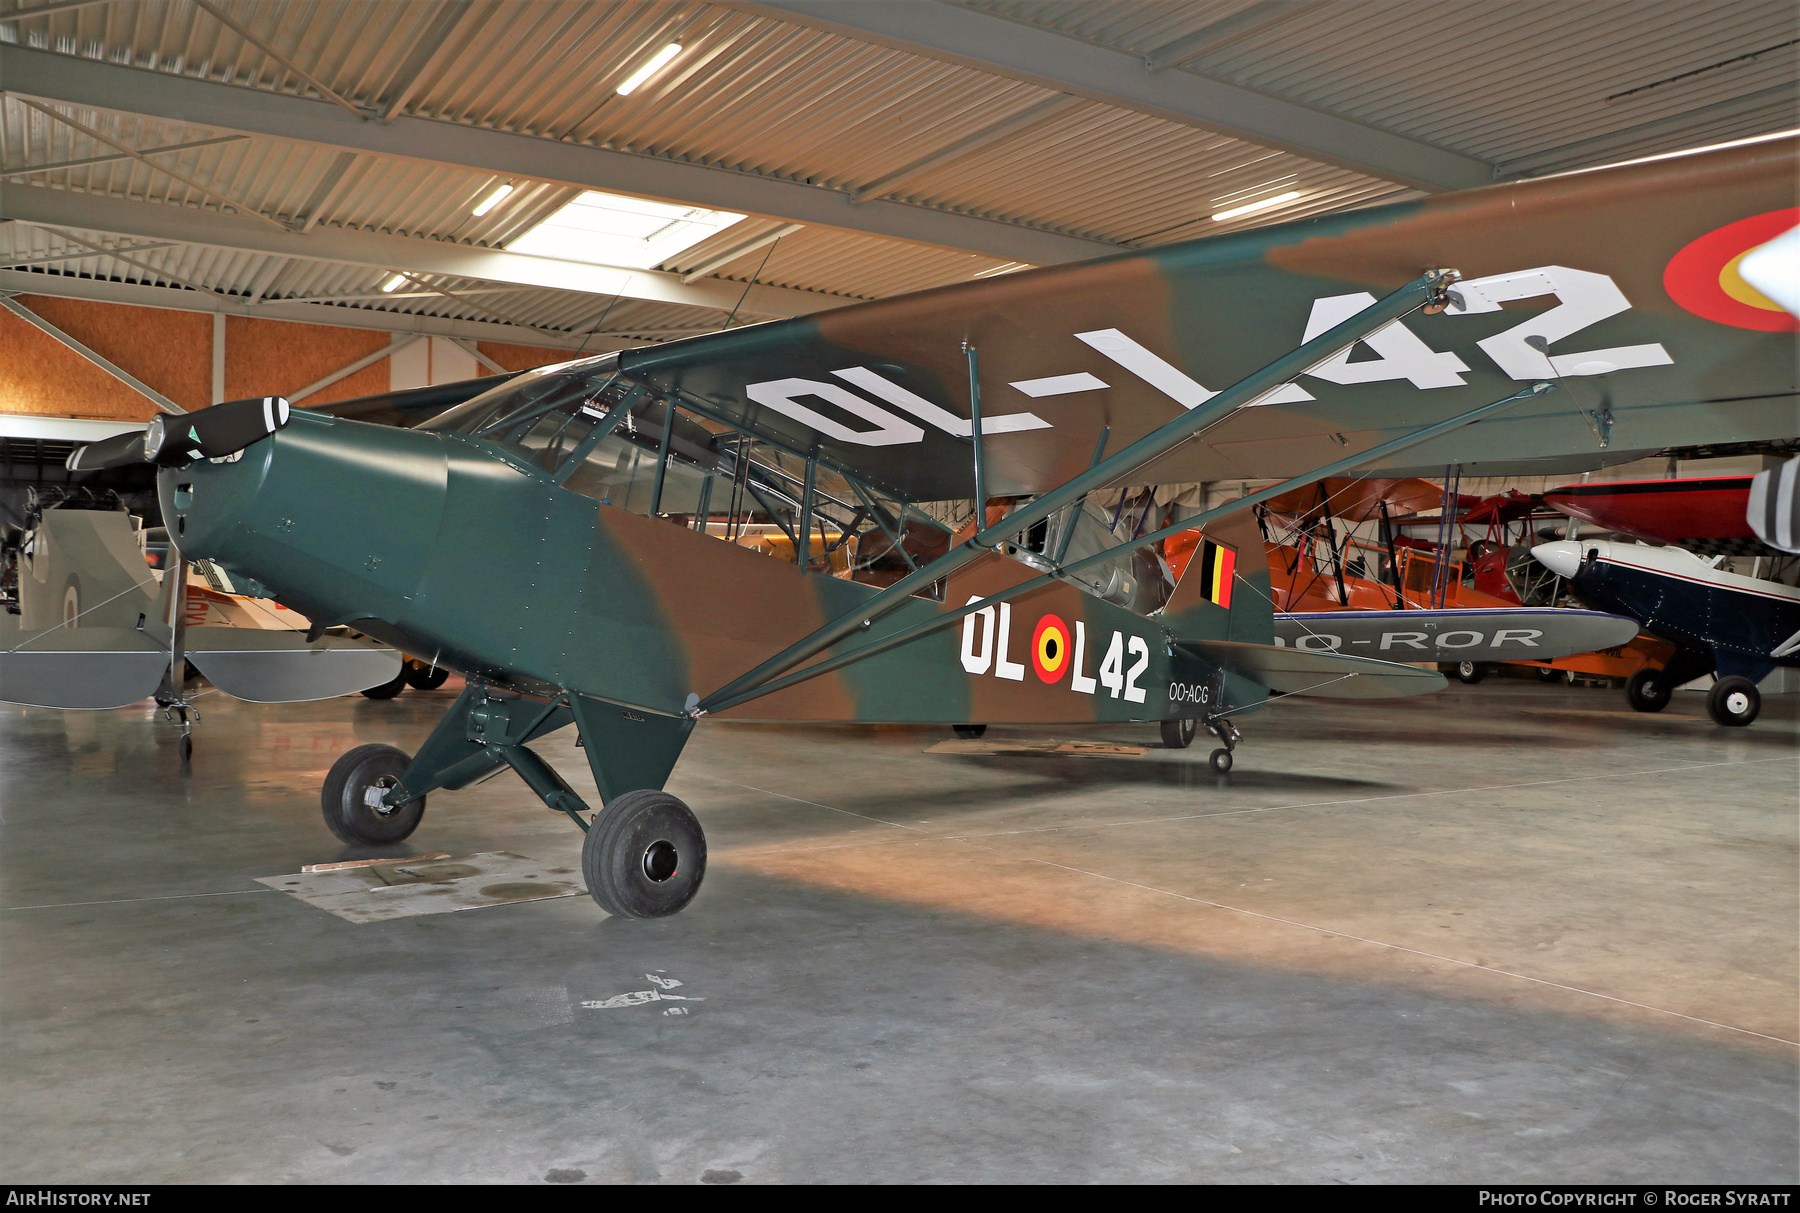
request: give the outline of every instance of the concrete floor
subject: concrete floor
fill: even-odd
[[[265,1181],[1381,1181],[1794,1182],[1800,1165],[1796,1100],[1797,794],[1795,696],[1772,700],[1750,730],[1716,729],[1690,694],[1656,718],[1627,713],[1619,693],[1505,680],[1382,705],[1289,700],[1247,720],[1236,773],[1215,781],[1202,748],[1128,756],[925,754],[948,730],[701,725],[672,782],[710,832],[707,884],[687,913],[654,923],[608,920],[585,896],[356,926],[252,881],[347,855],[320,823],[316,788],[335,755],[362,740],[416,746],[449,693],[271,708],[209,699],[191,775],[180,772],[170,727],[137,709],[95,715],[0,709],[0,1166],[10,1182]],[[581,836],[509,777],[437,797],[405,851],[510,851],[573,864]],[[660,971],[702,1002],[586,1009]],[[544,748],[588,792],[572,736]],[[1150,729],[1109,728],[1055,736],[1151,743]]]

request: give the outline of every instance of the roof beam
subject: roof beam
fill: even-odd
[[[405,115],[388,122],[359,122],[329,102],[10,45],[0,45],[0,74],[7,91],[75,105],[449,165],[591,189],[606,190],[924,243],[1037,265],[1068,263],[1120,251],[1107,242],[900,202],[877,201],[855,206],[847,192],[756,174]]]
[[[1149,72],[1140,57],[962,5],[931,0],[762,0],[731,4],[752,13],[933,58],[1294,153],[1318,161],[1429,191],[1462,189],[1491,183],[1495,177],[1489,163],[1327,112],[1181,70]]]
[[[718,280],[683,284],[678,274],[600,266],[441,241],[325,228],[303,234],[220,212],[39,188],[0,184],[0,216],[33,223],[277,256],[356,265],[417,275],[442,275],[730,311],[745,293],[741,284]],[[811,313],[849,304],[855,300],[778,287],[756,286],[744,302],[745,310],[761,316],[787,316]]]
[[[137,158],[131,152],[117,151],[108,154],[36,165],[22,165],[11,168],[0,168],[0,177],[28,176]],[[189,142],[136,150],[138,157],[184,151],[205,147],[244,141],[245,135],[230,135]]]
[[[147,398],[165,412],[179,414],[187,410],[159,392],[9,296],[0,295],[0,307],[42,331],[54,340]]]
[[[200,291],[0,268],[0,293],[48,296],[195,312],[213,313],[369,330],[420,334],[572,350],[584,347],[591,354],[639,346],[642,342],[526,328],[506,324],[415,315],[308,302],[279,302],[256,304],[239,297]]]

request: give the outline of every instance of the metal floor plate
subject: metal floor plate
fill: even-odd
[[[353,923],[365,923],[579,895],[586,893],[578,870],[550,865],[512,852],[488,852],[465,857],[374,864],[365,867],[255,878],[258,882]]]

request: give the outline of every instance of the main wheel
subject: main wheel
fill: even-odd
[[[621,795],[598,816],[584,838],[581,869],[593,899],[612,916],[638,919],[664,917],[679,912],[694,898],[703,880],[706,863],[706,842],[698,821],[682,800],[660,790],[639,790]]]
[[[1626,682],[1625,691],[1629,705],[1635,710],[1641,712],[1660,712],[1670,703],[1670,691],[1655,680],[1659,671],[1648,668],[1642,668],[1632,674]]]
[[[1475,684],[1480,682],[1487,676],[1488,668],[1484,663],[1473,661],[1463,661],[1456,664],[1453,671],[1458,681],[1467,684]]]
[[[384,845],[398,842],[409,836],[418,825],[427,804],[423,796],[396,810],[380,805],[381,795],[396,785],[412,759],[404,751],[386,744],[367,744],[348,751],[335,762],[328,773],[321,792],[322,811],[327,826],[338,839],[350,845]]]
[[[1717,680],[1709,693],[1707,704],[1709,713],[1716,723],[1725,726],[1747,726],[1756,719],[1760,711],[1760,693],[1755,683],[1743,676],[1728,676]]]
[[[1233,765],[1233,757],[1230,749],[1220,748],[1213,750],[1209,757],[1210,766],[1215,773],[1222,775],[1229,773]]]
[[[406,664],[403,660],[400,671],[388,682],[364,689],[359,693],[368,698],[374,700],[387,700],[399,695],[408,683]]]
[[[1193,719],[1164,720],[1160,722],[1161,737],[1165,747],[1171,749],[1183,749],[1191,745],[1197,730],[1197,722]]]
[[[403,663],[402,676],[406,684],[418,690],[435,690],[442,686],[449,678],[449,671],[441,667],[409,661]]]
[[[987,728],[986,724],[955,724],[953,730],[958,738],[965,739],[980,739],[985,733]]]
[[[1538,666],[1537,671],[1539,679],[1545,682],[1556,682],[1561,676],[1563,671],[1551,666]]]

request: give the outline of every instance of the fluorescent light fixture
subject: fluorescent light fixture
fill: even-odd
[[[509,244],[510,251],[602,265],[644,269],[653,267],[746,218],[741,214],[651,201],[598,191],[585,191]]]
[[[399,273],[395,273],[380,284],[379,290],[384,293],[391,293],[407,282],[406,276]]]
[[[1296,190],[1291,190],[1277,195],[1215,213],[1211,217],[1213,221],[1225,221],[1285,204],[1299,198],[1302,192]]]
[[[979,272],[973,275],[974,280],[1007,274],[1032,267],[1032,263],[1014,262],[1008,262]]]
[[[514,187],[511,183],[501,185],[494,190],[473,210],[472,214],[477,217],[483,216],[489,212],[513,191]]]
[[[680,43],[671,43],[666,45],[647,62],[617,87],[616,93],[621,96],[630,94],[680,53],[683,48]]]

